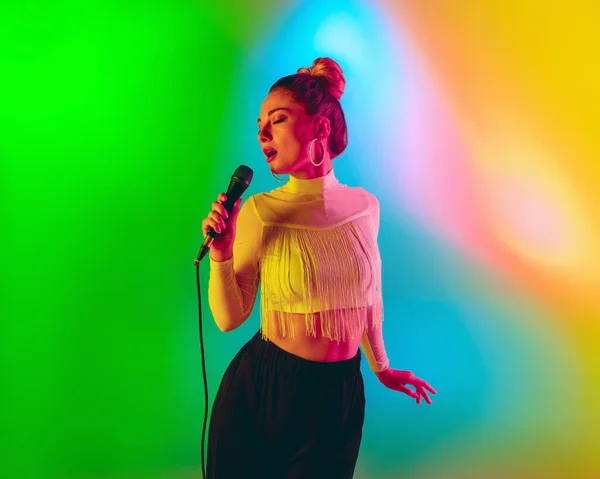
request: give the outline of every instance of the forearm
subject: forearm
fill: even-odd
[[[211,249],[209,254],[211,262],[216,262],[221,263],[229,260],[233,258],[233,253],[232,251],[228,252],[222,252],[214,251]]]
[[[362,337],[360,344],[371,370],[376,373],[383,371],[389,367],[389,362],[385,349],[383,337],[382,324],[380,324],[373,329],[367,327]]]
[[[246,320],[249,315],[245,310],[242,291],[236,277],[232,257],[224,261],[217,261],[218,256],[211,256],[210,261],[210,272],[208,290],[208,302],[215,321],[220,330],[224,332],[232,331],[238,327]]]

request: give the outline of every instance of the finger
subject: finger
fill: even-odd
[[[220,214],[224,219],[228,219],[229,215],[224,205],[218,202],[213,202],[212,206],[213,210]]]
[[[211,211],[209,214],[209,218],[213,220],[216,223],[220,225],[222,229],[225,229],[226,225],[224,220],[221,216],[220,214],[215,211]]]
[[[227,195],[224,193],[220,193],[218,196],[218,201],[222,203],[226,201],[227,199]]]
[[[429,384],[424,381],[422,381],[421,386],[427,389],[428,390],[433,394],[437,394],[437,393],[434,388],[429,385]]]
[[[221,232],[221,228],[217,225],[211,222],[209,224],[208,221],[202,230],[205,238],[211,229],[215,231],[216,233],[220,234]]]
[[[213,229],[215,232],[220,234],[222,232],[222,228],[220,224],[212,218],[209,216],[204,220],[202,224],[202,229],[205,237],[207,235],[210,229]]]
[[[237,218],[237,216],[239,213],[241,209],[242,198],[239,198],[233,205],[230,217],[233,218]]]
[[[215,225],[218,225],[221,229],[225,229],[225,220],[223,220],[219,214],[213,211],[208,216],[211,222],[211,226],[214,228]]]
[[[212,221],[211,224],[211,226],[216,233],[220,234],[223,232],[224,228],[218,222]]]
[[[231,213],[228,217],[234,220],[235,220],[239,214],[241,209],[242,209],[242,199],[238,197],[238,200],[233,204],[233,208],[231,208]]]
[[[419,392],[423,397],[428,404],[432,404],[432,402],[427,393],[422,387],[419,391]]]
[[[209,225],[208,220],[203,220],[202,223],[201,229],[204,237],[206,237],[207,234],[210,226]]]
[[[397,387],[397,391],[402,392],[411,397],[415,399],[418,399],[418,395],[415,391],[405,386],[401,385]]]

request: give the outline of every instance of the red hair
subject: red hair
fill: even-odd
[[[283,90],[290,94],[295,101],[304,104],[306,113],[310,116],[321,115],[329,119],[331,127],[331,133],[329,139],[329,148],[332,154],[332,159],[338,156],[346,149],[348,141],[347,128],[344,114],[340,103],[345,87],[345,77],[339,64],[330,58],[316,58],[310,68],[300,68],[297,73],[282,78],[273,84],[269,91]]]

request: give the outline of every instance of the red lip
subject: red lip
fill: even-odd
[[[273,160],[277,154],[277,150],[271,147],[267,147],[269,146],[263,148],[263,153],[264,153],[267,160],[267,162],[269,162]]]

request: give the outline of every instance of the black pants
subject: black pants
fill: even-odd
[[[361,353],[348,360],[328,363],[305,360],[283,350],[271,342],[264,341],[258,332],[238,353],[227,368],[216,396],[211,415],[208,438],[207,476],[212,479],[294,479],[298,478],[323,479],[350,479],[353,475],[361,441],[365,407],[364,383],[360,369]]]

